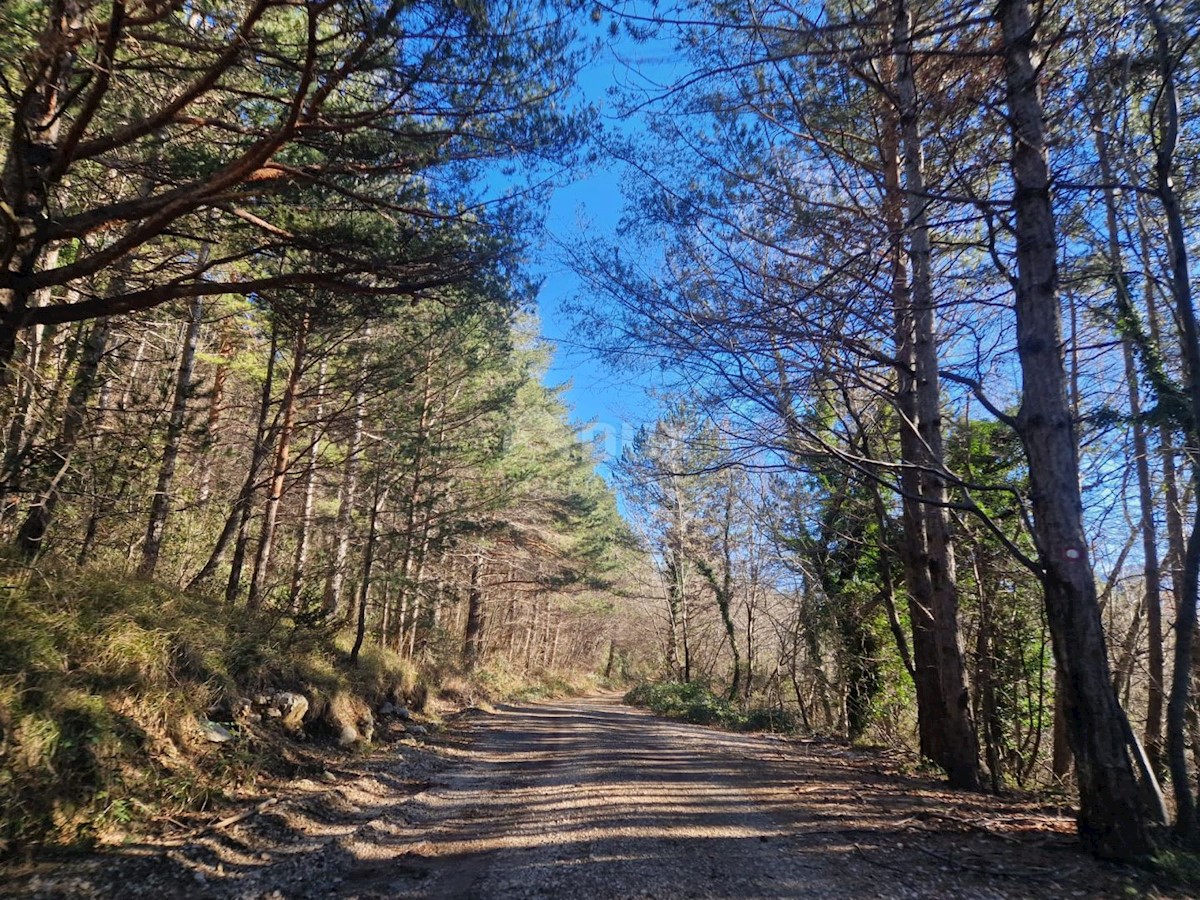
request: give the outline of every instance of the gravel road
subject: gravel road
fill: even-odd
[[[176,846],[148,844],[26,874],[6,886],[16,895],[49,897],[174,896],[261,898],[558,898],[979,897],[1114,897],[1147,892],[1134,873],[1095,862],[1078,851],[1061,816],[1026,805],[946,792],[936,782],[890,772],[878,756],[833,744],[729,733],[663,720],[604,697],[502,708],[469,716],[454,740],[436,751],[402,751],[339,776],[337,786],[315,781],[296,784],[277,806],[234,826]]]

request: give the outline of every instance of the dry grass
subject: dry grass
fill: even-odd
[[[204,596],[188,595],[129,578],[124,572],[99,570],[54,572],[0,567],[0,830],[0,852],[36,843],[87,843],[115,824],[123,827],[139,817],[176,814],[205,806],[279,764],[287,749],[270,735],[246,735],[234,744],[216,745],[202,737],[199,718],[223,718],[236,698],[271,689],[297,690],[311,699],[313,721],[329,706],[355,724],[369,716],[369,706],[388,700],[407,699],[420,693],[416,668],[378,647],[364,653],[357,668],[348,666],[345,640],[324,627],[300,624],[276,612],[251,615]]]
[[[144,820],[183,816],[251,789],[265,777],[285,776],[313,763],[289,735],[256,720],[232,722],[239,699],[282,689],[307,696],[306,736],[332,745],[354,728],[357,748],[372,735],[372,710],[387,702],[422,712],[430,690],[438,694],[434,712],[497,701],[579,695],[597,687],[588,677],[492,667],[466,677],[444,663],[424,669],[369,641],[355,666],[348,664],[352,636],[275,610],[252,613],[214,599],[140,581],[119,570],[44,567],[38,572],[0,561],[0,839],[0,856],[35,844],[87,844],[116,829],[136,829]],[[227,723],[237,740],[214,745],[202,734],[201,718]]]

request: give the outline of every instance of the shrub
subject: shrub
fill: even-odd
[[[704,725],[715,725],[731,730],[754,731],[793,731],[797,727],[794,717],[786,711],[775,707],[753,706],[744,711],[723,697],[714,693],[709,682],[697,680],[688,683],[674,682],[641,682],[627,693],[625,699],[628,703],[648,709],[656,714]]]
[[[799,728],[799,723],[796,717],[791,711],[778,707],[767,707],[757,706],[751,708],[745,715],[745,729],[751,731],[784,732],[796,732]]]

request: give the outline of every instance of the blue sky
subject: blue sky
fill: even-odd
[[[585,437],[600,434],[605,455],[619,455],[622,444],[632,439],[637,427],[655,419],[655,404],[646,391],[656,383],[655,372],[634,371],[605,361],[579,339],[570,317],[561,309],[563,303],[580,296],[581,282],[558,257],[553,243],[572,240],[584,234],[604,240],[614,239],[621,208],[620,173],[614,169],[600,170],[556,193],[545,224],[552,239],[536,256],[532,268],[544,281],[538,298],[543,338],[552,343],[556,354],[545,379],[549,385],[567,385],[564,398],[572,409],[572,421],[582,426]]]
[[[560,306],[579,295],[580,282],[559,257],[555,244],[567,243],[584,235],[614,241],[623,203],[620,165],[601,153],[597,162],[574,181],[554,191],[545,222],[547,241],[532,250],[530,270],[543,281],[538,304],[543,337],[555,347],[555,358],[545,380],[552,385],[568,384],[564,399],[573,408],[572,420],[579,424],[593,423],[580,431],[586,438],[599,434],[606,456],[619,455],[622,444],[631,440],[638,427],[655,419],[655,402],[646,392],[660,381],[655,372],[637,372],[615,367],[604,361],[577,340],[571,320]],[[666,75],[673,68],[670,48],[664,44],[637,44],[623,34],[608,39],[592,63],[579,74],[578,100],[598,106],[603,127],[636,134],[642,126],[638,120],[617,120],[609,92],[615,86],[635,86],[658,73]],[[585,28],[584,39],[592,39],[608,30],[608,21],[601,21],[593,32]]]

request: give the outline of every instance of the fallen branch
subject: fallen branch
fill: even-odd
[[[1052,869],[1036,868],[1006,869],[992,868],[959,861],[948,855],[936,852],[923,847],[918,844],[913,844],[917,850],[948,865],[953,866],[962,870],[991,877],[1016,878],[1037,878],[1062,877],[1071,873],[1076,869]]]
[[[264,812],[279,803],[279,797],[274,797],[266,800],[249,809],[201,828],[186,836],[166,841],[156,842],[164,846],[176,847],[184,845],[206,834],[223,830],[233,825],[258,815]]]
[[[917,816],[933,817],[958,824],[970,829],[1014,844],[1021,845],[1026,843],[1020,839],[996,830],[992,829],[973,821],[930,810],[922,810]]]
[[[209,827],[207,830],[214,831],[221,830],[260,813],[280,802],[278,798],[270,798],[251,809],[222,820]]]

